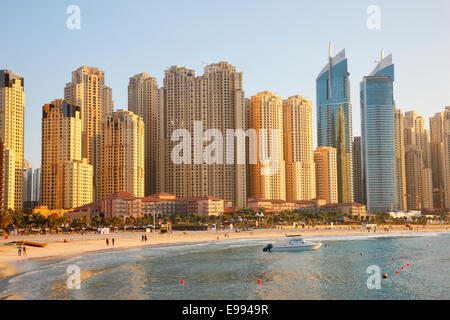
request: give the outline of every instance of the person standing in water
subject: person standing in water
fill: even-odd
[[[24,244],[23,249],[23,255],[26,256],[26,247]]]
[[[21,256],[22,254],[22,245],[19,245],[18,250],[18,256]]]
[[[113,238],[112,238],[112,245],[113,247],[115,243],[115,239]]]
[[[109,246],[109,240],[110,239],[106,238],[106,245]]]

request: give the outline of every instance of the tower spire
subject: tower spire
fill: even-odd
[[[332,58],[332,45],[330,41],[329,46],[329,58]]]
[[[385,56],[384,48],[383,50],[382,48],[381,55],[381,60],[384,60]]]

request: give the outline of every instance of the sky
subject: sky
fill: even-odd
[[[26,108],[25,117],[25,157],[36,168],[40,166],[41,152],[41,122],[43,105],[64,96],[64,85],[71,81],[71,72],[84,65],[101,68],[105,72],[106,84],[112,88],[115,109],[127,109],[127,89],[129,78],[138,73],[145,72],[157,78],[161,87],[165,69],[176,64],[195,69],[200,76],[205,63],[227,61],[244,73],[244,87],[247,98],[261,91],[270,90],[284,98],[300,93],[312,101],[315,112],[315,79],[327,61],[329,42],[333,44],[334,54],[345,48],[349,65],[353,111],[353,135],[360,135],[360,113],[359,82],[374,69],[383,48],[388,56],[392,52],[396,75],[394,98],[398,107],[404,111],[416,110],[428,118],[450,104],[450,0],[415,1],[397,0],[318,0],[314,1],[298,0],[175,0],[156,1],[120,0],[52,0],[32,1],[0,0],[0,70],[8,69],[21,74],[25,79]],[[68,29],[65,23],[71,14],[65,11],[71,5],[79,6],[81,14],[80,29]],[[380,29],[368,28],[367,23],[374,13],[366,10],[373,4],[380,9]],[[314,136],[316,136],[316,115],[314,111]]]

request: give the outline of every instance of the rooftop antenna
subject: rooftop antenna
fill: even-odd
[[[329,58],[332,58],[332,45],[330,41],[329,46]]]
[[[384,48],[383,50],[382,48],[381,55],[381,60],[384,60],[385,56]]]

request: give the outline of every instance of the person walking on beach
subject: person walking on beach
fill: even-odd
[[[110,239],[106,238],[106,245],[109,246],[109,240]]]
[[[144,239],[144,241],[147,242],[147,236],[145,234]]]
[[[19,245],[18,250],[18,256],[21,256],[22,254],[22,245]]]
[[[23,249],[23,255],[26,256],[26,247],[24,244]]]
[[[113,247],[115,243],[115,239],[113,238],[112,238],[112,245]]]

